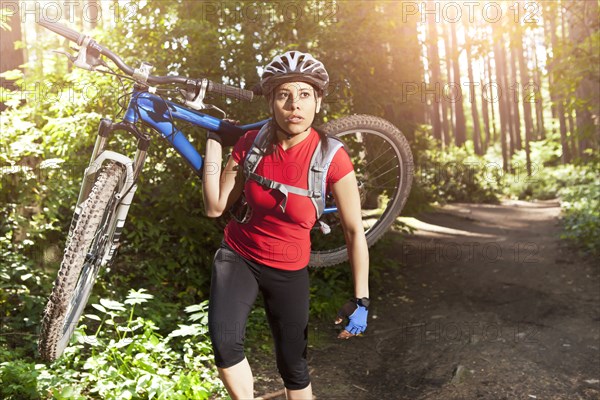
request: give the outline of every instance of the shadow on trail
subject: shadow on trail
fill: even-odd
[[[554,202],[531,203],[518,201],[494,205],[458,204],[447,206],[405,221],[416,228],[415,234],[408,236],[392,233],[392,244],[383,252],[398,265],[385,271],[382,286],[370,288],[373,301],[367,335],[343,343],[332,338],[324,340],[326,344],[309,352],[315,393],[319,399],[593,399],[600,397],[600,283],[598,267],[580,257],[560,241],[559,205]]]

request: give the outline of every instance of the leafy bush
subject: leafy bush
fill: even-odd
[[[571,180],[570,176],[575,167],[571,164],[565,165],[560,164],[561,151],[557,136],[550,136],[541,141],[534,141],[530,143],[531,175],[527,173],[525,150],[516,151],[511,161],[512,171],[504,176],[502,189],[504,196],[527,200],[532,199],[544,200],[556,198],[560,189],[568,184]]]
[[[405,209],[404,214],[414,213],[433,203],[443,204],[453,202],[497,203],[501,177],[501,168],[496,164],[474,154],[472,148],[460,148],[452,145],[442,150],[439,145],[430,135],[427,127],[421,127],[415,134],[415,138],[411,145],[415,161],[415,170],[413,186]]]
[[[587,167],[579,167],[571,176],[571,184],[562,188],[559,192],[563,213],[564,231],[562,238],[568,239],[577,244],[585,250],[594,255],[600,254],[600,188],[597,183],[600,176],[599,162]]]
[[[503,190],[504,196],[530,200],[559,199],[563,210],[563,219],[564,229],[562,237],[571,241],[592,254],[597,254],[600,250],[600,189],[597,184],[600,177],[600,159],[597,155],[589,157],[586,163],[576,164],[559,164],[560,158],[560,147],[556,135],[540,142],[532,142],[532,176],[526,176],[523,152],[517,152],[513,160],[513,165],[517,167],[513,173],[505,176]]]
[[[212,351],[207,335],[207,302],[187,307],[190,324],[182,324],[166,336],[160,335],[154,322],[136,315],[136,306],[150,300],[154,297],[141,289],[131,291],[123,303],[107,299],[101,299],[98,304],[92,305],[98,312],[85,315],[90,326],[81,325],[75,332],[73,340],[60,359],[49,366],[21,360],[8,361],[0,364],[0,395],[7,399],[34,399],[52,397],[58,399],[84,399],[91,398],[114,399],[204,399],[225,394],[212,362]],[[96,333],[89,334],[90,329]]]

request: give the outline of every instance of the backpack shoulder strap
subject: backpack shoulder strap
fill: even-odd
[[[268,123],[261,128],[254,141],[253,144],[248,152],[244,161],[244,173],[246,180],[250,179],[256,181],[261,185],[268,188],[277,190],[283,194],[284,198],[280,205],[283,212],[285,212],[288,196],[289,193],[310,197],[315,195],[309,190],[281,183],[264,177],[255,173],[256,168],[266,153],[271,140],[271,124]]]
[[[246,155],[244,162],[243,168],[246,179],[255,171],[259,163],[265,154],[270,141],[271,135],[271,124],[267,123],[260,129],[250,149]]]
[[[327,136],[327,151],[323,152],[321,140],[319,142],[311,160],[308,178],[308,189],[319,195],[311,198],[317,214],[317,220],[321,217],[325,208],[326,194],[326,186],[327,174],[333,158],[338,150],[344,145],[341,140],[333,136]]]

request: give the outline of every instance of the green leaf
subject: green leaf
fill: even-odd
[[[126,310],[124,307],[123,303],[108,299],[100,299],[100,304],[109,310],[121,311],[125,311]]]
[[[136,304],[141,304],[146,302],[149,300],[154,298],[154,296],[150,294],[146,293],[143,293],[147,290],[142,288],[138,291],[131,289],[124,303],[133,305]]]
[[[103,313],[107,313],[107,312],[106,308],[99,304],[94,303],[92,306],[93,307],[99,311]]]

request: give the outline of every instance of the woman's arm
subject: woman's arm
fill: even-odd
[[[353,274],[354,288],[354,294],[356,298],[369,297],[369,256],[367,243],[364,231],[361,213],[361,205],[355,173],[352,171],[337,182],[332,185],[332,191],[340,217],[344,232]]]
[[[215,218],[221,216],[239,197],[243,190],[244,182],[244,178],[237,163],[230,157],[223,172],[221,174],[222,156],[222,145],[218,142],[214,140],[208,140],[206,146],[206,153],[204,161],[203,178],[203,193],[205,213],[209,217]]]

